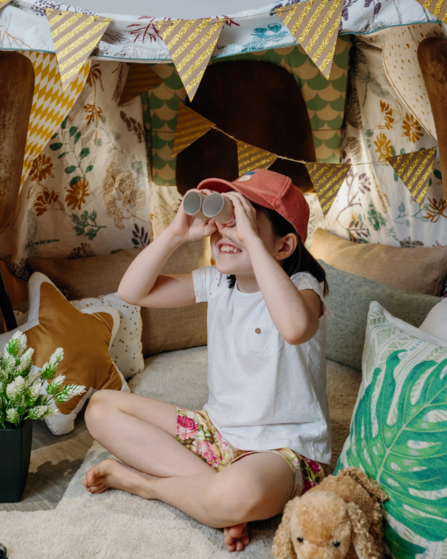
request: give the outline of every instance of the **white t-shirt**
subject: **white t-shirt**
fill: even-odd
[[[255,293],[244,293],[238,290],[237,283],[233,289],[229,288],[227,278],[218,271],[214,265],[192,271],[197,303],[208,302],[208,378],[209,398],[205,408],[213,423],[225,439],[235,447],[244,450],[266,450],[288,447],[308,458],[328,464],[331,458],[331,444],[330,423],[326,389],[326,363],[325,350],[326,320],[324,314],[320,319],[318,331],[310,341],[299,345],[291,345],[285,342],[274,325],[260,291]],[[290,278],[299,290],[313,289],[323,300],[323,293],[320,284],[310,273],[302,272],[294,275]]]

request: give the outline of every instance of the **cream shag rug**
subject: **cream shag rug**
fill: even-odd
[[[56,509],[49,511],[27,512],[0,512],[0,540],[8,549],[8,559],[85,559],[118,557],[122,559],[187,559],[227,559],[231,556],[223,545],[222,531],[206,527],[164,503],[144,500],[117,490],[109,490],[98,496],[88,495],[81,484],[89,468],[110,455],[102,446],[95,442],[89,451],[81,467],[72,480],[63,498]],[[146,360],[146,369],[131,380],[130,385],[133,392],[190,408],[201,409],[207,398],[206,375],[206,346],[157,355]],[[328,390],[333,432],[333,468],[349,430],[349,425],[361,378],[360,373],[328,360]],[[270,520],[251,524],[252,541],[241,556],[245,559],[269,559],[272,539],[281,518],[277,517]]]

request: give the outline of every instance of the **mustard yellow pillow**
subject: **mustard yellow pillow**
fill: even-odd
[[[59,409],[59,413],[45,420],[53,434],[60,435],[73,431],[75,418],[87,399],[97,390],[108,389],[130,392],[123,376],[112,360],[109,350],[118,330],[120,317],[116,309],[102,305],[88,307],[79,311],[64,297],[47,277],[40,273],[34,273],[29,280],[29,311],[27,321],[18,328],[0,336],[0,345],[1,351],[17,329],[27,334],[28,346],[34,349],[33,363],[41,369],[57,348],[62,347],[64,351],[64,358],[58,367],[58,375],[65,375],[64,384],[77,384],[86,386],[86,392],[63,403],[54,405]]]

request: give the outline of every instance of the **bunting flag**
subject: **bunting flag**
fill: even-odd
[[[119,104],[120,106],[145,92],[155,88],[163,82],[163,79],[158,76],[150,67],[145,64],[137,63],[130,63],[129,69],[125,84],[120,99]]]
[[[302,47],[322,73],[325,78],[329,78],[336,45],[343,7],[343,0],[309,0],[289,6],[279,8],[275,11],[292,34],[294,38]]]
[[[176,69],[181,79],[190,100],[194,97],[219,37],[225,20],[212,20],[208,17],[195,20],[183,20],[161,21],[156,24],[166,45]]]
[[[447,24],[447,2],[442,0],[416,0],[423,8],[427,10],[442,22]]]
[[[306,163],[306,167],[313,184],[323,212],[324,216],[327,215],[352,165],[346,164]]]
[[[98,16],[47,8],[46,12],[49,24],[64,91],[74,81],[81,71],[91,53],[101,39],[112,19]]]
[[[277,155],[241,141],[237,141],[238,164],[239,176],[241,176],[257,168],[262,169],[267,169],[277,160]]]
[[[82,90],[90,69],[90,61],[85,65],[66,90],[63,89],[55,55],[33,51],[21,51],[22,55],[28,57],[33,65],[35,77],[33,98],[27,134],[21,181],[22,186],[31,168],[33,160],[39,155],[72,107]]]
[[[424,205],[424,200],[428,189],[430,176],[433,169],[436,152],[436,148],[432,148],[388,158],[387,160],[397,174],[408,189],[414,199],[422,209]]]
[[[212,128],[214,128],[215,124],[183,104],[179,103],[177,116],[177,120],[172,157],[173,158],[180,152],[202,136]]]

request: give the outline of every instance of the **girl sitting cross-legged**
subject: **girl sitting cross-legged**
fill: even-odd
[[[109,488],[117,488],[150,499],[161,500],[211,527],[224,529],[224,541],[229,551],[242,551],[249,542],[247,523],[280,514],[288,500],[306,491],[325,477],[321,463],[330,463],[331,441],[326,391],[324,293],[328,290],[324,271],[304,247],[310,210],[303,195],[287,177],[271,171],[258,169],[232,182],[208,178],[197,187],[207,195],[218,190],[233,203],[235,215],[235,226],[223,225],[212,220],[205,222],[188,216],[181,206],[172,224],[134,260],[121,281],[118,292],[121,298],[133,305],[156,308],[182,307],[208,301],[208,401],[203,410],[193,411],[133,394],[103,390],[94,394],[86,411],[87,426],[92,436],[120,460],[107,459],[90,469],[83,484],[90,493],[100,493]],[[185,242],[199,240],[209,236],[215,264],[185,274],[159,275],[162,267],[177,248]]]

